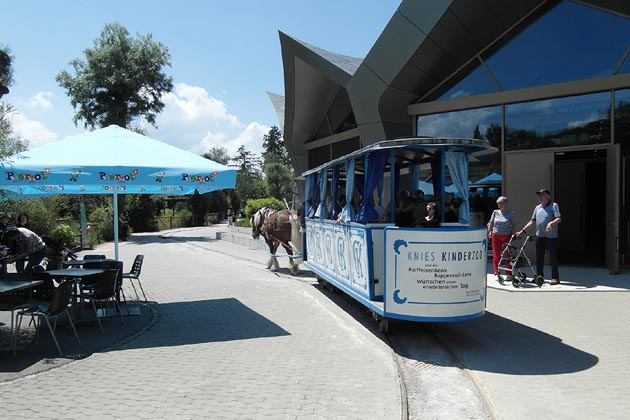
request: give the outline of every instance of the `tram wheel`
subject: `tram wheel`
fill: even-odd
[[[535,280],[534,280],[536,284],[540,289],[544,283],[544,277],[539,275],[537,276],[536,276]]]
[[[382,317],[377,321],[379,332],[380,332],[384,334],[388,334],[389,330],[389,323],[388,318]]]
[[[512,281],[512,283],[513,287],[518,288],[521,286],[521,280],[519,279],[520,278],[514,277]]]

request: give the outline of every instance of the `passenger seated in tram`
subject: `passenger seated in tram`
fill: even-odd
[[[444,221],[447,223],[455,223],[459,221],[458,213],[457,212],[453,201],[453,197],[451,193],[445,191],[444,195],[445,201],[445,214]]]
[[[413,199],[409,191],[405,190],[401,191],[397,194],[398,203],[397,204],[397,209],[395,217],[396,226],[403,227],[413,227],[414,223],[414,219],[412,213],[413,205]]]
[[[437,214],[437,206],[435,202],[429,202],[426,206],[427,215],[421,219],[417,222],[416,227],[431,228],[436,228],[440,226],[439,216]]]

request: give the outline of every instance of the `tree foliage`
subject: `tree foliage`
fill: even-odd
[[[238,198],[238,208],[232,204],[232,208],[236,210],[244,208],[247,200],[265,197],[267,194],[267,189],[260,166],[260,160],[254,153],[247,150],[242,144],[237,151],[237,155],[231,159],[237,165],[236,190]]]
[[[207,152],[201,156],[205,158],[224,165],[228,165],[230,158],[227,149],[219,146],[213,147]]]
[[[8,87],[14,83],[13,74],[13,57],[9,48],[4,45],[0,45],[0,98],[5,94],[9,93]]]
[[[280,163],[290,168],[291,164],[288,153],[283,141],[282,133],[278,127],[274,125],[270,129],[268,133],[263,136],[263,151],[262,155],[263,159],[263,167],[270,163]]]
[[[11,116],[15,111],[12,106],[2,102],[0,102],[0,159],[5,158],[14,154],[24,151],[28,149],[28,141],[16,134],[13,130]]]
[[[164,68],[171,65],[169,49],[159,42],[154,41],[151,34],[132,37],[124,26],[117,23],[105,24],[100,36],[94,41],[93,47],[84,50],[84,59],[74,59],[70,63],[74,71],[74,75],[65,70],[60,71],[56,78],[58,84],[66,90],[75,109],[74,122],[83,121],[85,127],[103,127],[113,124],[126,127],[140,117],[155,126],[155,118],[164,107],[162,95],[171,91],[173,86],[172,78],[164,73]]]
[[[293,175],[291,171],[287,166],[280,163],[268,163],[265,167],[265,179],[269,195],[280,200],[286,199],[290,201],[292,193]]]

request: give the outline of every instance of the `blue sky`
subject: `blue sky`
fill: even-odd
[[[149,129],[153,137],[199,154],[216,145],[223,145],[232,152],[241,144],[255,151],[259,151],[263,135],[271,125],[278,124],[276,115],[266,95],[266,90],[283,94],[283,74],[278,29],[315,46],[356,57],[365,56],[399,5],[400,0],[367,0],[359,2],[348,0],[299,1],[279,0],[208,1],[194,0],[165,1],[149,0],[90,2],[72,0],[50,2],[22,0],[4,8],[0,30],[0,43],[8,46],[15,57],[14,68],[15,84],[2,100],[13,105],[18,111],[13,118],[16,131],[29,140],[31,148],[84,131],[82,125],[75,127],[72,122],[73,110],[65,93],[53,79],[61,69],[69,70],[68,61],[82,56],[83,49],[90,47],[105,23],[120,22],[133,34],[153,33],[154,39],[167,45],[172,55],[172,67],[167,70],[177,84],[173,93],[165,97],[166,108],[158,120],[159,129]]]

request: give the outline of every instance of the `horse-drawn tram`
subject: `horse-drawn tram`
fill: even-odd
[[[470,226],[468,171],[470,161],[498,151],[487,142],[478,139],[410,138],[377,143],[305,172],[305,263],[321,281],[330,283],[370,309],[382,332],[387,332],[389,318],[431,323],[459,321],[480,317],[485,313],[486,287],[487,234],[485,227]]]

